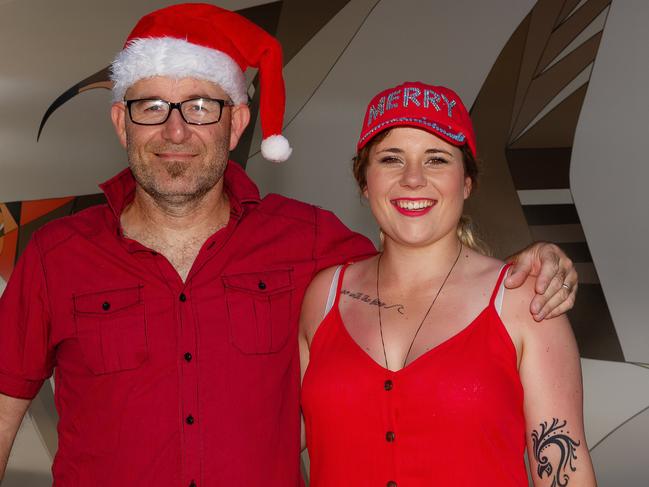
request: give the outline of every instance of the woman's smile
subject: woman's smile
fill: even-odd
[[[416,217],[426,215],[436,204],[438,200],[425,198],[399,198],[391,200],[392,205],[403,215],[411,217]]]

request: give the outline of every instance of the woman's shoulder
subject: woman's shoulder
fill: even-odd
[[[475,282],[495,282],[506,263],[499,259],[485,255],[471,249],[466,249],[463,253],[463,257],[469,261],[470,265],[466,267],[467,278],[468,277],[475,280]]]
[[[339,275],[345,274],[345,279],[348,279],[350,275],[355,275],[358,271],[362,271],[366,268],[368,261],[372,260],[372,256],[358,261],[350,261],[344,264],[336,265],[323,269],[316,273],[307,289],[307,295],[323,296],[322,295],[328,296],[336,271]]]
[[[531,341],[542,342],[552,340],[557,336],[573,336],[569,321],[565,315],[537,322],[532,315],[530,308],[532,300],[536,294],[535,286],[537,277],[528,276],[525,282],[519,287],[505,290],[501,317],[507,328],[519,336],[522,341],[526,343]]]

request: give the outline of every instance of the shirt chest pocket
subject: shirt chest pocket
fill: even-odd
[[[223,281],[229,318],[229,330],[231,342],[242,352],[246,354],[264,354],[277,352],[284,347],[290,335],[292,324],[292,302],[294,290],[291,269],[276,270],[223,276]]]
[[[77,335],[87,366],[96,374],[103,374],[138,368],[148,359],[148,353],[144,304],[141,295],[141,286],[129,288],[106,290],[98,292],[74,296],[74,315]]]

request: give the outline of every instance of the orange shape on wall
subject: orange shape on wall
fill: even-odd
[[[13,270],[15,263],[18,239],[18,230],[14,230],[4,235],[2,248],[0,251],[0,277],[7,282]]]
[[[44,215],[51,212],[73,200],[75,197],[66,197],[62,198],[30,201],[23,201],[21,209],[20,225],[24,225],[31,222]]]
[[[3,230],[5,234],[17,229],[18,226],[7,207],[4,203],[0,203],[0,225],[3,225]]]

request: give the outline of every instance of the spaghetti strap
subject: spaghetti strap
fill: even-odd
[[[329,312],[332,308],[336,299],[338,284],[339,277],[342,266],[343,265],[339,265],[336,269],[333,276],[330,286],[328,295],[325,309],[323,315],[323,319]]]
[[[351,264],[349,263],[342,265],[338,266],[333,276],[323,317],[324,318],[331,310],[333,308],[338,306],[339,298],[345,269]]]
[[[343,265],[340,271],[336,291],[336,297],[333,305],[334,307],[338,307],[340,298],[343,280],[346,269],[353,263],[350,262]]]
[[[503,283],[506,275],[508,271],[512,264],[510,263],[505,263],[501,269],[496,283],[491,296],[489,304],[490,306],[494,306],[500,290]]]

